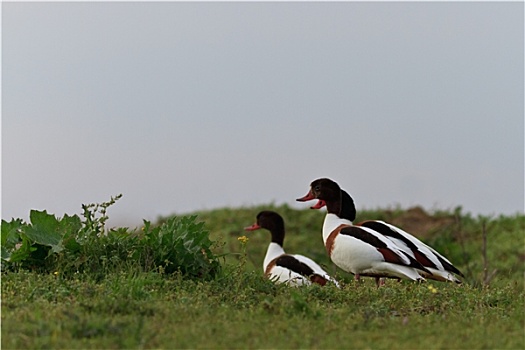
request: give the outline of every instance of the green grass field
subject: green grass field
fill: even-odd
[[[45,270],[19,265],[4,269],[2,273],[2,349],[77,349],[150,348],[163,349],[186,348],[267,348],[466,349],[525,349],[524,318],[524,247],[525,215],[484,218],[462,214],[461,210],[438,212],[429,215],[420,210],[381,210],[360,212],[357,220],[382,219],[405,227],[444,254],[466,275],[465,284],[457,285],[434,282],[419,284],[389,280],[384,287],[376,288],[373,278],[354,283],[352,276],[335,269],[326,257],[320,233],[324,212],[309,210],[296,210],[286,206],[267,205],[252,208],[220,209],[197,213],[197,220],[204,222],[213,243],[212,249],[223,267],[211,277],[190,276],[179,273],[163,273],[165,268],[147,269],[147,264],[132,253],[138,246],[117,245],[123,252],[112,266],[83,263],[75,266],[96,266],[76,273],[63,259],[57,259]],[[262,276],[262,260],[271,235],[266,231],[243,232],[243,227],[251,225],[261,209],[273,209],[284,217],[287,230],[285,248],[288,252],[308,255],[324,265],[342,281],[343,288],[313,286],[297,289],[273,284]],[[118,229],[122,236],[136,234],[134,230]],[[244,244],[237,239],[244,234],[250,239]],[[102,260],[95,250],[89,259]]]

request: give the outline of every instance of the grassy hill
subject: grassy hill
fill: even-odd
[[[430,214],[418,207],[408,209],[372,210],[359,211],[355,222],[373,219],[383,220],[398,226],[418,237],[450,259],[466,276],[467,283],[479,285],[492,276],[491,283],[504,283],[524,277],[525,246],[524,248],[525,219],[524,215],[494,217],[475,217],[461,212],[461,208],[457,208],[454,212],[443,211]],[[247,270],[262,270],[262,263],[266,248],[270,240],[270,233],[265,230],[246,232],[242,229],[252,224],[258,212],[262,210],[275,210],[285,219],[286,234],[284,246],[287,252],[306,255],[334,270],[324,249],[321,232],[325,211],[305,209],[299,210],[286,206],[264,205],[250,208],[226,208],[194,213],[205,222],[211,234],[212,239],[223,243],[222,247],[215,250],[219,253],[240,252],[240,247],[237,237],[245,235],[250,239],[247,245],[248,261]],[[486,255],[483,254],[483,231],[486,239]],[[348,275],[338,269],[342,279],[347,279]],[[233,261],[237,256],[230,256],[228,261]]]
[[[467,276],[461,286],[430,281],[424,284],[390,281],[378,289],[370,278],[358,283],[349,275],[337,269],[327,260],[320,233],[324,212],[313,210],[296,210],[286,206],[268,205],[248,208],[226,208],[195,213],[209,233],[214,254],[220,256],[221,270],[211,278],[185,276],[178,273],[165,274],[163,268],[146,269],[147,258],[155,256],[141,245],[125,245],[127,237],[140,237],[143,233],[170,231],[174,226],[162,226],[169,218],[159,219],[160,231],[147,227],[144,231],[119,228],[112,244],[119,250],[109,250],[106,240],[100,247],[94,242],[89,256],[83,255],[77,259],[93,259],[101,264],[79,265],[96,267],[68,274],[60,272],[66,267],[63,259],[45,271],[25,266],[2,271],[2,345],[3,349],[28,348],[163,348],[372,348],[383,349],[492,348],[525,349],[524,328],[524,244],[525,216],[473,217],[460,211],[428,213],[419,208],[369,211],[359,211],[357,220],[380,219],[396,224],[419,237],[445,255]],[[285,218],[286,227],[285,250],[306,255],[323,264],[343,282],[343,288],[313,286],[297,289],[273,284],[262,277],[262,260],[271,235],[266,231],[244,232],[243,228],[252,224],[257,213],[264,209],[276,210]],[[102,263],[113,259],[115,263],[111,269]],[[244,244],[237,239],[245,235],[250,239]]]

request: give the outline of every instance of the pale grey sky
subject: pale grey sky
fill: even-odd
[[[305,3],[138,3],[3,3],[2,8],[2,219],[27,218],[30,209],[45,209],[57,215],[80,213],[81,203],[101,202],[120,192],[125,196],[109,211],[113,224],[139,224],[143,218],[155,221],[157,216],[220,207],[284,202],[298,207],[294,199],[305,194],[311,181],[322,176],[334,179],[353,196],[359,208],[423,205],[425,209],[447,209],[459,206],[474,214],[513,214],[524,210],[524,3],[413,2],[395,3],[371,2]]]

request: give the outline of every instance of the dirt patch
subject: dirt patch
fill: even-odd
[[[394,217],[390,220],[390,223],[420,238],[429,238],[433,236],[436,231],[450,226],[455,223],[455,218],[452,216],[441,216],[437,217],[430,215],[421,207],[417,206],[417,207],[410,208],[398,216]]]

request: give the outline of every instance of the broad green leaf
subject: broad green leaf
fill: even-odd
[[[77,215],[69,216],[66,214],[59,222],[58,233],[62,236],[63,246],[69,250],[74,251],[78,251],[82,246],[77,242],[76,238],[82,226],[81,220]]]
[[[0,248],[1,258],[2,259],[8,261],[10,260],[11,255],[10,250],[9,252],[3,244]]]
[[[63,218],[59,221],[60,226],[60,230],[64,237],[65,236],[76,235],[81,228],[82,226],[80,218],[76,215],[70,216],[66,214],[65,214]]]
[[[6,222],[5,220],[2,220],[1,227],[1,258],[7,261],[12,261],[11,257],[14,251],[15,251],[21,247],[16,245],[22,241],[20,235],[25,225],[21,219],[14,219],[10,222]]]
[[[54,215],[48,214],[45,210],[43,211],[32,210],[30,213],[31,226],[28,227],[25,232],[28,238],[34,242],[51,247],[53,252],[59,252],[63,250],[62,241],[62,236],[60,233],[60,227],[59,222]]]
[[[26,226],[21,219],[14,219],[10,222],[6,222],[5,220],[2,220],[1,225],[1,239],[0,239],[2,247],[6,247],[7,249],[12,248],[20,241],[19,233],[20,233],[24,226]]]
[[[21,244],[16,249],[12,251],[10,256],[9,259],[10,262],[17,262],[22,261],[28,258],[30,255],[32,251],[36,250],[36,248],[32,247],[31,243],[27,237],[23,233],[21,236],[22,240]]]

